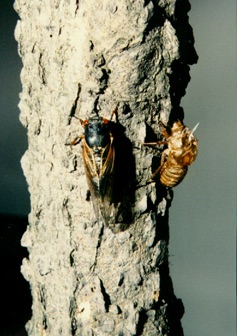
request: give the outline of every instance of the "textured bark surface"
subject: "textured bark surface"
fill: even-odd
[[[31,210],[27,232],[23,235],[22,244],[29,249],[29,259],[23,259],[22,272],[30,283],[33,300],[32,317],[27,326],[28,335],[68,336],[73,335],[182,335],[180,320],[182,313],[182,304],[174,296],[168,268],[168,210],[172,197],[172,192],[156,183],[147,183],[151,170],[159,164],[159,151],[141,145],[142,142],[159,138],[158,120],[166,124],[173,119],[184,119],[179,104],[189,80],[189,65],[196,61],[191,28],[188,24],[189,3],[185,1],[167,0],[158,1],[60,0],[16,0],[15,8],[20,17],[16,29],[16,35],[23,64],[21,78],[23,87],[20,101],[21,121],[28,131],[29,145],[22,162],[31,197]],[[110,228],[95,219],[92,204],[87,198],[87,187],[80,146],[71,148],[64,144],[83,132],[77,118],[86,119],[97,110],[101,116],[108,118],[115,106],[118,106],[119,131],[116,186],[118,194],[117,223],[110,222]]]

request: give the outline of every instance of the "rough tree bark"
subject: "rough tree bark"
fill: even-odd
[[[189,79],[189,65],[196,61],[191,28],[188,23],[189,1],[167,0],[154,1],[138,0],[121,0],[117,1],[101,0],[15,0],[15,9],[20,17],[15,32],[23,65],[21,74],[22,90],[20,103],[21,121],[27,129],[29,142],[28,149],[21,161],[29,187],[31,198],[31,210],[28,228],[22,239],[22,244],[29,249],[29,258],[23,260],[22,272],[30,284],[33,299],[32,316],[26,327],[29,335],[67,336],[76,335],[182,335],[180,320],[182,313],[182,304],[174,295],[168,267],[168,210],[172,197],[172,191],[155,183],[147,183],[151,170],[159,164],[159,151],[140,145],[145,141],[160,138],[158,120],[166,124],[173,119],[183,119],[183,113],[179,105]],[[109,118],[112,110],[118,105],[119,132],[116,184],[118,199],[116,219],[107,227],[95,218],[92,205],[87,196],[87,187],[80,146],[71,148],[64,144],[83,131],[77,118],[86,119],[97,111],[101,116]]]

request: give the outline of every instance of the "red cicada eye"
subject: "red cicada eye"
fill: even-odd
[[[110,121],[107,119],[104,118],[102,119],[104,124],[109,124]]]

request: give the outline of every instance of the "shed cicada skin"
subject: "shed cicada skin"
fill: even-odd
[[[157,145],[164,144],[168,146],[162,153],[160,165],[151,176],[151,179],[154,179],[159,174],[159,179],[162,185],[169,187],[175,187],[182,181],[186,174],[189,166],[193,163],[197,156],[198,150],[198,141],[193,133],[196,129],[198,125],[196,125],[192,131],[186,126],[179,121],[174,122],[172,127],[166,126],[162,123],[160,123],[161,129],[162,134],[166,141],[160,141],[153,143],[144,143],[147,145]]]
[[[81,142],[82,152],[83,159],[87,182],[90,192],[96,217],[99,219],[101,215],[106,224],[111,214],[111,205],[113,201],[114,170],[115,154],[114,138],[111,131],[111,125],[112,121],[99,116],[98,114],[85,120],[79,120],[84,129],[84,134],[74,139],[69,145],[75,145]]]

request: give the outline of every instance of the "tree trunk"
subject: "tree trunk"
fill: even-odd
[[[173,119],[183,120],[183,114],[179,104],[189,80],[189,65],[196,61],[191,28],[188,23],[189,1],[167,0],[158,1],[132,0],[111,1],[107,0],[33,0],[16,0],[15,9],[20,17],[15,31],[23,64],[21,75],[22,89],[20,104],[21,121],[27,129],[29,142],[28,149],[21,161],[29,187],[31,198],[31,210],[28,228],[22,239],[22,244],[29,249],[29,258],[23,260],[22,272],[30,284],[33,301],[31,318],[26,327],[29,335],[65,336],[74,335],[182,335],[180,320],[182,316],[182,304],[174,295],[168,267],[168,210],[172,197],[172,191],[154,182],[148,183],[149,177],[159,161],[159,150],[143,146],[142,142],[160,139],[158,121],[166,125]],[[85,120],[96,113],[108,119],[117,105],[118,123],[114,122],[116,150],[114,215],[107,225],[95,216],[92,201],[88,199],[87,186],[81,148],[65,146],[84,132],[77,118]]]

